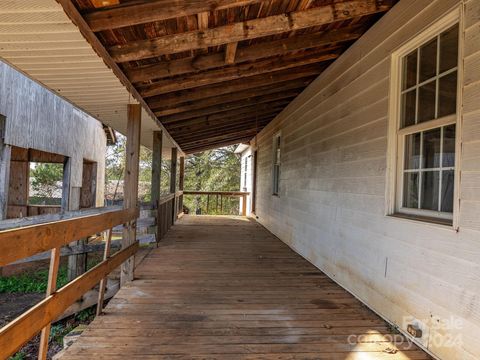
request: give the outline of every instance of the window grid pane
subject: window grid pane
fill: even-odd
[[[402,207],[407,208],[414,208],[422,210],[428,210],[440,212],[451,213],[453,208],[454,161],[455,151],[455,124],[433,129],[412,134],[405,136],[405,145]]]
[[[457,89],[458,43],[458,23],[404,57],[402,61],[402,80],[401,88],[402,92],[401,103],[401,128],[447,116],[456,113]],[[416,69],[416,82],[414,83],[414,71]]]

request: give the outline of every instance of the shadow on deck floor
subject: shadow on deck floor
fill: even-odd
[[[95,320],[75,344],[66,351],[61,360],[86,359],[333,359],[431,359],[426,354],[397,334],[381,319],[326,276],[253,220],[239,217],[203,217],[185,216],[170,231],[159,248],[152,251],[136,269],[136,280],[122,288],[106,308],[106,313]],[[402,340],[394,343],[392,337]]]

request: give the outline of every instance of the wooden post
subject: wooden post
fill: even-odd
[[[126,152],[125,174],[124,185],[124,209],[136,208],[138,204],[138,187],[139,165],[140,142],[141,122],[141,106],[138,104],[128,104],[128,111],[127,135]],[[125,249],[136,241],[136,219],[125,224],[123,232],[122,243],[122,249]],[[122,285],[129,281],[132,281],[134,277],[134,255],[122,264],[121,271],[120,284]]]
[[[246,216],[247,206],[247,196],[248,195],[244,194],[242,196],[242,216]]]
[[[180,161],[179,178],[179,190],[182,191],[184,190],[184,185],[185,167],[185,157],[181,156],[183,157],[180,157]]]
[[[170,189],[170,193],[176,194],[176,190],[177,170],[177,148],[175,147],[171,149],[171,174]],[[172,207],[172,226],[175,222],[177,217],[176,208],[176,195],[174,196]]]
[[[107,281],[108,281],[108,277],[105,277],[100,281],[99,290],[97,308],[96,315],[98,316],[102,314],[103,310],[103,306],[105,290]],[[104,250],[103,260],[107,260],[109,258],[110,254],[111,242],[113,229],[109,229]]]
[[[51,254],[49,273],[46,295],[47,297],[54,293],[56,289],[56,285],[60,260],[60,247],[52,249]],[[48,344],[51,326],[49,323],[45,328],[42,329],[40,342],[39,347],[39,353],[38,360],[44,360],[47,358],[48,348]]]
[[[8,206],[8,199],[9,187],[10,173],[11,151],[11,147],[4,142],[5,138],[6,122],[6,118],[0,114],[0,220],[3,220],[7,218]]]
[[[206,213],[208,216],[209,212],[209,208],[210,196],[211,195],[207,194],[207,206]]]
[[[61,206],[62,204],[62,211],[74,211],[80,209],[80,202],[81,188],[72,186],[72,170],[73,162],[72,158],[65,158],[63,169],[63,176],[62,199]],[[86,268],[86,254],[77,254],[68,256],[68,278],[70,282],[85,272]],[[86,243],[86,239],[79,239],[68,244],[71,246],[78,246]]]
[[[161,230],[162,222],[160,201],[161,193],[161,177],[162,155],[162,131],[155,131],[153,134],[152,164],[151,198],[153,207],[156,210],[156,239],[157,245],[161,238]]]

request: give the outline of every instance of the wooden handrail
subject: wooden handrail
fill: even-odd
[[[218,196],[220,196],[221,204],[220,206],[221,210],[219,211],[223,211],[223,197],[238,197],[242,198],[242,216],[246,216],[247,208],[246,204],[247,202],[247,196],[251,194],[249,192],[235,191],[194,191],[184,190],[182,195],[188,195],[207,196],[207,214],[209,210],[210,196],[212,195],[217,197],[217,208],[218,206]]]
[[[65,310],[86,292],[95,286],[101,279],[105,277],[112,271],[118,267],[126,260],[135,254],[138,249],[138,241],[128,247],[120,251],[108,259],[103,261],[87,272],[53,293],[28,311],[24,313],[19,317],[0,329],[0,358],[7,358],[20,349],[23,345],[54,320],[58,318]]]
[[[135,219],[139,216],[139,211],[138,208],[128,209],[72,218],[58,221],[8,230],[0,231],[0,267],[17,260],[31,256],[48,250],[66,245],[72,241],[80,239]]]
[[[183,193],[185,195],[213,195],[234,196],[242,196],[251,194],[249,192],[233,191],[194,191],[184,190]]]
[[[8,358],[39,332],[42,331],[39,352],[39,359],[44,360],[47,356],[50,327],[51,322],[58,318],[65,310],[86,292],[92,288],[112,271],[134,255],[138,248],[138,242],[133,243],[113,256],[106,259],[89,271],[74,280],[56,292],[55,288],[60,259],[60,253],[61,247],[75,240],[112,228],[116,225],[135,222],[139,215],[138,207],[114,211],[107,209],[98,209],[98,213],[54,221],[49,223],[33,224],[29,226],[0,231],[0,267],[14,261],[40,253],[48,250],[52,251],[46,299],[18,317],[7,325],[0,329],[0,358]]]
[[[172,194],[165,195],[160,198],[159,205],[163,204],[169,201],[170,201],[175,198],[175,194],[174,193],[170,193]]]

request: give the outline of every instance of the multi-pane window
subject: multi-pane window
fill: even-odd
[[[398,200],[400,204],[399,211],[408,213],[445,218],[452,218],[454,191],[456,114],[457,104],[458,44],[459,30],[458,23],[412,51],[401,60],[400,126],[399,139],[400,148],[403,152],[403,161],[400,165],[399,174]]]
[[[272,182],[272,194],[275,195],[279,195],[280,170],[280,152],[281,138],[280,134],[276,134],[278,135],[274,136],[273,143],[273,159]]]

